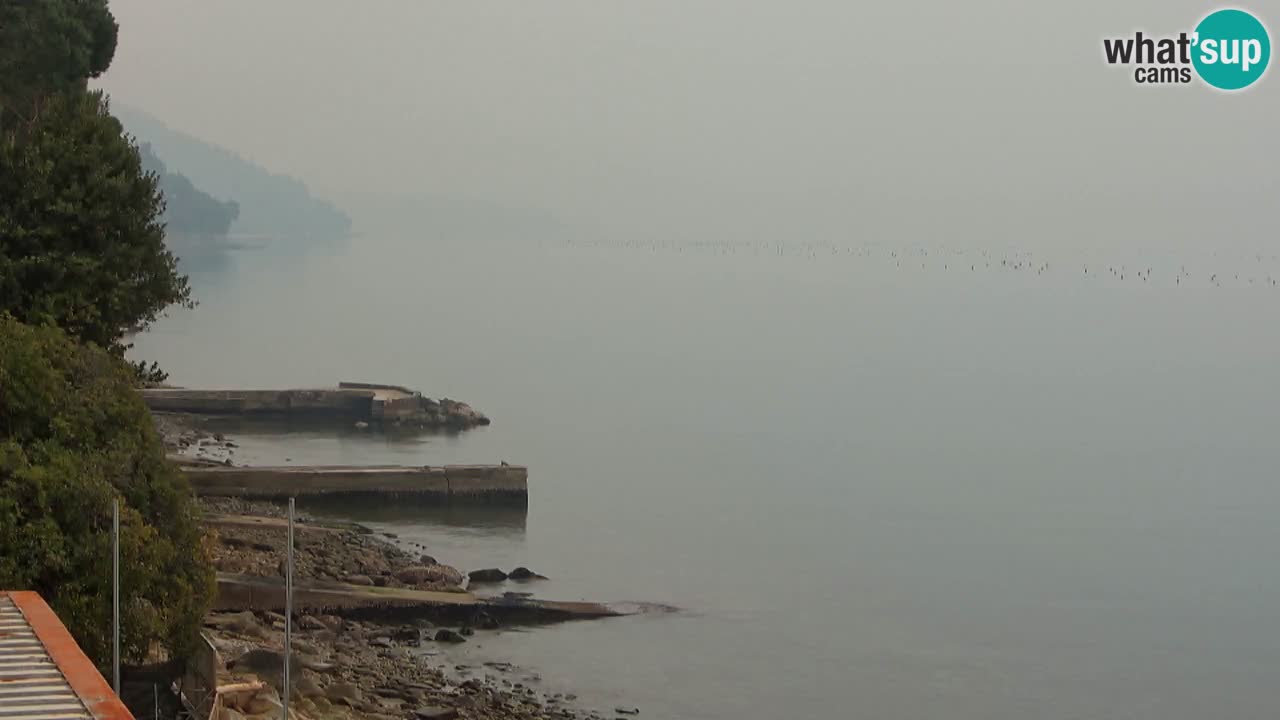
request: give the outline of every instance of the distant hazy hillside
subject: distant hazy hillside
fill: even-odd
[[[171,171],[156,155],[151,145],[144,142],[140,147],[143,168],[148,171],[156,173],[165,199],[165,211],[164,218],[167,236],[183,236],[195,238],[216,238],[226,236],[239,213],[238,203],[231,201],[221,201],[198,188],[183,174]]]
[[[230,151],[168,127],[156,118],[138,109],[116,104],[111,108],[129,133],[135,136],[140,144],[150,144],[155,154],[172,172],[181,174],[197,187],[213,196],[238,204],[239,214],[231,227],[231,233],[267,236],[272,239],[308,241],[341,239],[349,234],[351,223],[346,214],[326,200],[312,196],[304,183],[292,177],[274,174]]]

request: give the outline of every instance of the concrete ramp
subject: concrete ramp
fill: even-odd
[[[439,592],[397,588],[360,586],[334,582],[307,581],[295,582],[293,604],[295,611],[328,612],[385,617],[427,616],[466,619],[482,612],[500,620],[531,623],[614,617],[633,613],[630,608],[614,608],[602,603],[502,597],[492,598],[480,597],[468,592]],[[281,611],[285,604],[285,587],[282,579],[219,573],[217,598],[212,609],[216,611]]]

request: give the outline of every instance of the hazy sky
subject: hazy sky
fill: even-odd
[[[1062,214],[1083,213],[1102,223],[1076,232],[1142,232],[1153,222],[1209,233],[1214,215],[1274,204],[1275,127],[1280,115],[1280,69],[1245,93],[1229,95],[1194,86],[1140,87],[1129,70],[1104,64],[1100,40],[1138,30],[1170,34],[1189,29],[1215,5],[1179,0],[1036,2],[1001,0],[863,3],[850,0],[611,0],[488,2],[277,0],[112,0],[121,27],[120,48],[103,85],[119,100],[151,112],[174,127],[236,150],[271,169],[297,175],[323,191],[427,193],[540,211],[604,231],[727,236],[847,233],[896,226],[925,231],[1004,214],[1017,229],[1061,225]],[[1254,229],[1275,227],[1259,215],[1244,223]],[[1269,18],[1259,6],[1275,37],[1280,7]]]

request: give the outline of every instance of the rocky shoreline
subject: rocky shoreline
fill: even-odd
[[[435,720],[467,717],[478,720],[597,719],[605,715],[575,707],[576,696],[541,691],[537,674],[521,671],[505,663],[490,663],[477,667],[442,660],[439,648],[464,642],[498,628],[498,621],[480,612],[462,624],[439,625],[423,618],[410,622],[329,615],[295,615],[293,637],[294,692],[291,707],[298,717],[313,720]],[[303,515],[295,527],[295,578],[459,592],[467,581],[462,572],[418,551],[408,551],[358,525],[325,523]],[[266,692],[248,693],[214,720],[273,720],[278,717],[284,619],[279,613],[242,611],[209,614],[205,631],[226,665],[226,683],[266,682]],[[279,525],[258,528],[241,521],[246,518],[281,518],[285,512],[279,505],[229,498],[201,499],[210,533],[213,559],[220,572],[279,577],[285,541]]]
[[[295,578],[342,582],[353,585],[408,588],[434,591],[463,592],[464,579],[459,571],[423,554],[417,557],[355,526],[316,525],[304,515],[297,525],[300,531],[295,534]],[[240,499],[207,497],[200,500],[213,538],[213,559],[217,571],[231,574],[270,577],[281,577],[281,561],[285,553],[286,537],[279,525],[258,527],[221,523],[218,519],[228,517],[282,518],[282,510],[267,503],[252,503]]]
[[[448,660],[445,648],[474,640],[499,629],[499,621],[481,612],[460,622],[418,618],[406,623],[401,614],[354,614],[295,614],[292,632],[292,677],[291,716],[306,720],[603,720],[604,714],[578,706],[576,695],[542,691],[538,675],[498,661],[476,666]],[[425,553],[428,548],[382,536],[356,524],[329,522],[300,513],[295,519],[295,580],[328,581],[357,585],[464,593],[464,587],[505,579],[530,583],[542,577],[523,567],[507,573],[493,569],[476,570],[469,576]],[[221,659],[219,683],[254,689],[227,694],[214,720],[275,720],[280,717],[284,617],[277,612],[212,612],[205,619],[205,633]],[[271,502],[225,497],[201,497],[201,504],[213,563],[220,574],[281,578],[286,539],[281,522],[286,508]],[[167,451],[185,462],[234,465],[238,443],[204,426],[208,418],[183,413],[152,413]],[[632,713],[634,709],[617,708],[616,717]]]
[[[208,419],[201,416],[183,413],[163,413],[151,412],[152,418],[159,436],[168,454],[194,461],[228,465],[234,465],[234,457],[238,444],[221,433],[209,430],[205,426]]]

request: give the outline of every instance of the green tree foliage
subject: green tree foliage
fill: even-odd
[[[109,111],[104,95],[85,91],[86,80],[106,70],[114,54],[118,29],[105,0],[0,0],[0,310],[29,323],[54,322],[72,335],[122,354],[125,334],[145,328],[169,305],[191,303],[186,277],[177,272],[176,258],[164,246],[163,205],[155,176],[143,171],[138,150]]]
[[[78,344],[54,327],[29,327],[0,314],[0,587],[35,589],[46,597],[88,655],[102,665],[110,659],[111,574],[111,500],[122,498],[122,653],[129,661],[142,661],[151,642],[157,641],[180,657],[190,649],[213,589],[213,579],[190,487],[165,456],[148,412],[132,386],[132,374],[120,359],[94,347]]]
[[[118,28],[105,0],[0,0],[0,127],[32,122],[38,117],[44,99],[50,95],[83,88],[87,78],[97,77],[107,69],[115,53]]]
[[[121,352],[125,334],[145,328],[170,304],[191,304],[187,278],[178,272],[176,258],[164,245],[163,202],[157,190],[157,176],[143,172],[138,149],[123,134],[102,93],[76,93],[51,96],[38,119],[21,138],[0,138],[0,309],[30,324],[52,322],[76,337]]]

